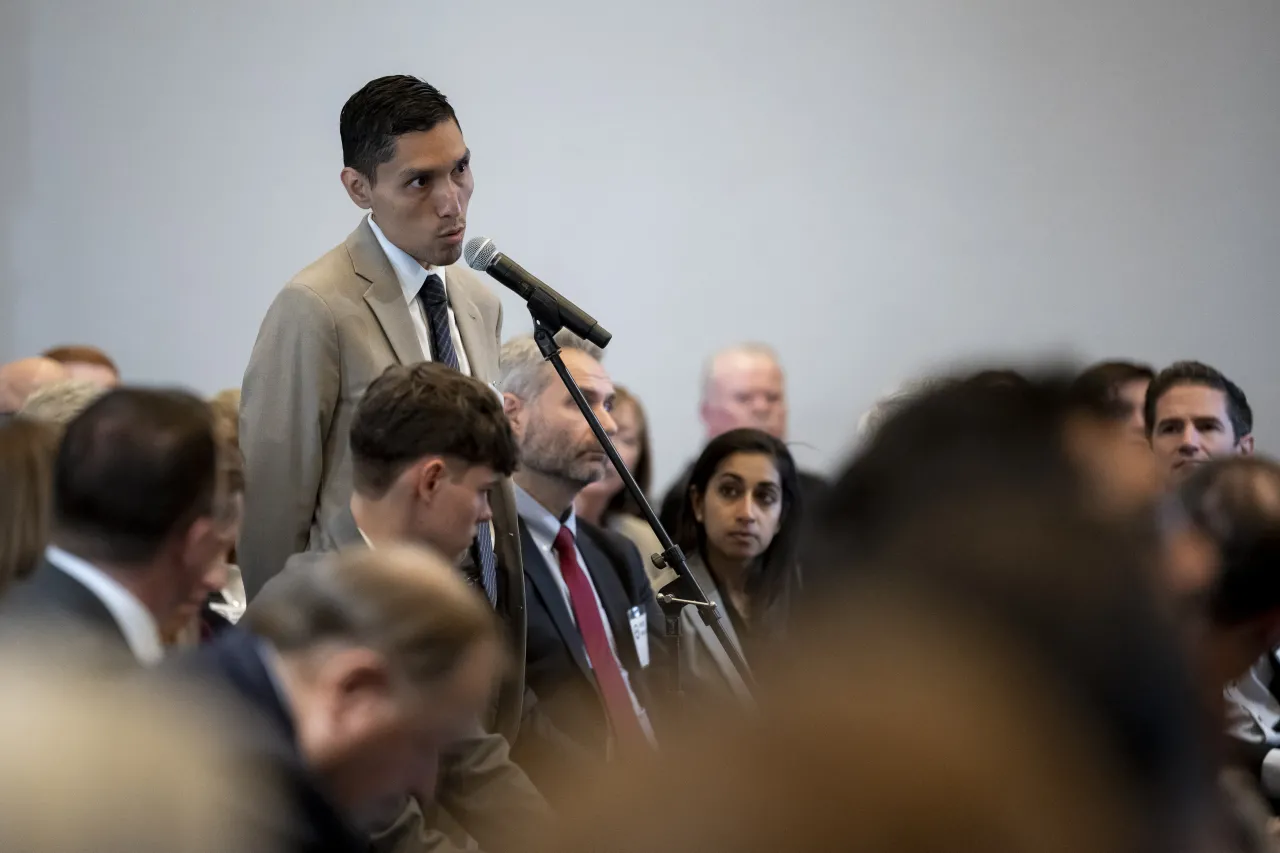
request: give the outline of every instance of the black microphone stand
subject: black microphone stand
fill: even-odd
[[[673,692],[680,694],[683,690],[681,674],[681,614],[685,606],[695,606],[699,614],[723,648],[749,692],[755,685],[754,678],[736,646],[725,633],[718,606],[708,599],[688,567],[684,554],[667,533],[643,492],[622,460],[579,387],[565,366],[554,336],[562,327],[559,306],[540,291],[535,291],[526,302],[533,320],[534,338],[544,359],[551,363],[585,419],[664,550],[659,554],[651,555],[651,560],[658,569],[669,567],[677,573],[685,591],[685,597],[681,598],[659,591],[656,596],[664,612],[667,634],[675,649]]]

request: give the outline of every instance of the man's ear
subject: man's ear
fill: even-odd
[[[219,533],[219,526],[213,518],[208,516],[200,516],[182,533],[177,545],[181,550],[180,557],[182,564],[190,566],[206,561],[209,557],[211,545]]]
[[[420,466],[415,478],[415,496],[425,503],[429,503],[435,498],[448,475],[447,465],[444,460],[438,457],[432,457]]]
[[[524,402],[512,393],[503,393],[503,404],[504,412],[510,423],[513,431],[518,440],[522,434],[524,426],[525,410]]]
[[[392,680],[386,659],[372,649],[356,647],[338,650],[317,662],[312,672],[317,685],[331,700],[330,712],[335,716],[334,723],[347,731],[364,729],[382,713],[385,698],[392,690]]]
[[[350,198],[359,208],[367,210],[372,207],[372,187],[368,178],[356,169],[348,166],[341,170],[340,179]]]
[[[1254,451],[1254,437],[1251,435],[1247,435],[1240,439],[1238,446],[1240,454],[1247,456],[1253,455]]]

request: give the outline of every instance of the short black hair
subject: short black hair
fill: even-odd
[[[378,166],[393,159],[398,137],[408,133],[429,131],[445,121],[457,122],[455,111],[443,94],[429,83],[408,75],[384,76],[369,82],[347,100],[340,113],[340,132],[344,163],[374,182]]]
[[[1280,609],[1280,513],[1273,499],[1280,490],[1280,464],[1260,456],[1232,456],[1213,460],[1197,468],[1180,486],[1178,498],[1190,519],[1217,547],[1221,557],[1220,568],[1207,594],[1208,615],[1216,624],[1227,627],[1241,624]]]
[[[1155,371],[1149,365],[1123,360],[1108,360],[1091,365],[1078,375],[1072,385],[1072,391],[1081,404],[1087,406],[1100,415],[1115,420],[1127,420],[1132,413],[1120,396],[1121,387],[1131,382],[1144,381],[1149,383],[1155,379]]]
[[[183,391],[124,388],[107,392],[68,424],[54,465],[54,539],[73,545],[80,556],[125,565],[143,563],[151,560],[171,535],[198,518],[215,513],[219,458],[213,413],[204,400]]]
[[[350,432],[354,487],[358,493],[375,499],[384,496],[394,481],[413,461],[429,455],[457,458],[470,465],[485,464],[506,477],[516,469],[518,457],[517,443],[496,392],[486,384],[439,363],[423,362],[412,365],[392,365],[370,384],[356,410]]]
[[[1154,379],[1148,389],[1144,410],[1145,426],[1149,437],[1154,431],[1157,405],[1162,396],[1174,387],[1182,385],[1200,385],[1223,392],[1226,397],[1228,414],[1236,441],[1252,434],[1253,426],[1253,412],[1244,391],[1217,369],[1197,361],[1179,361],[1162,370]]]

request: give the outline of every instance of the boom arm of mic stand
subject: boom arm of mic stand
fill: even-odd
[[[598,420],[581,390],[563,363],[554,335],[561,328],[558,322],[558,307],[540,305],[536,295],[527,302],[533,319],[535,340],[544,358],[551,363],[583,415],[646,521],[664,549],[661,555],[662,562],[676,571],[683,580],[689,599],[722,646],[744,684],[749,688],[755,688],[754,678],[737,647],[728,637],[720,620],[719,608],[712,604],[690,571],[683,553],[674,543]]]

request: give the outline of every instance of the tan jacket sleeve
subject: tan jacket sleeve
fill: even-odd
[[[341,368],[337,327],[328,306],[311,288],[290,282],[273,301],[262,324],[243,380],[239,438],[245,462],[246,488],[244,520],[237,552],[247,593],[250,598],[283,567],[289,556],[306,549],[326,466],[326,441],[341,392]]]

